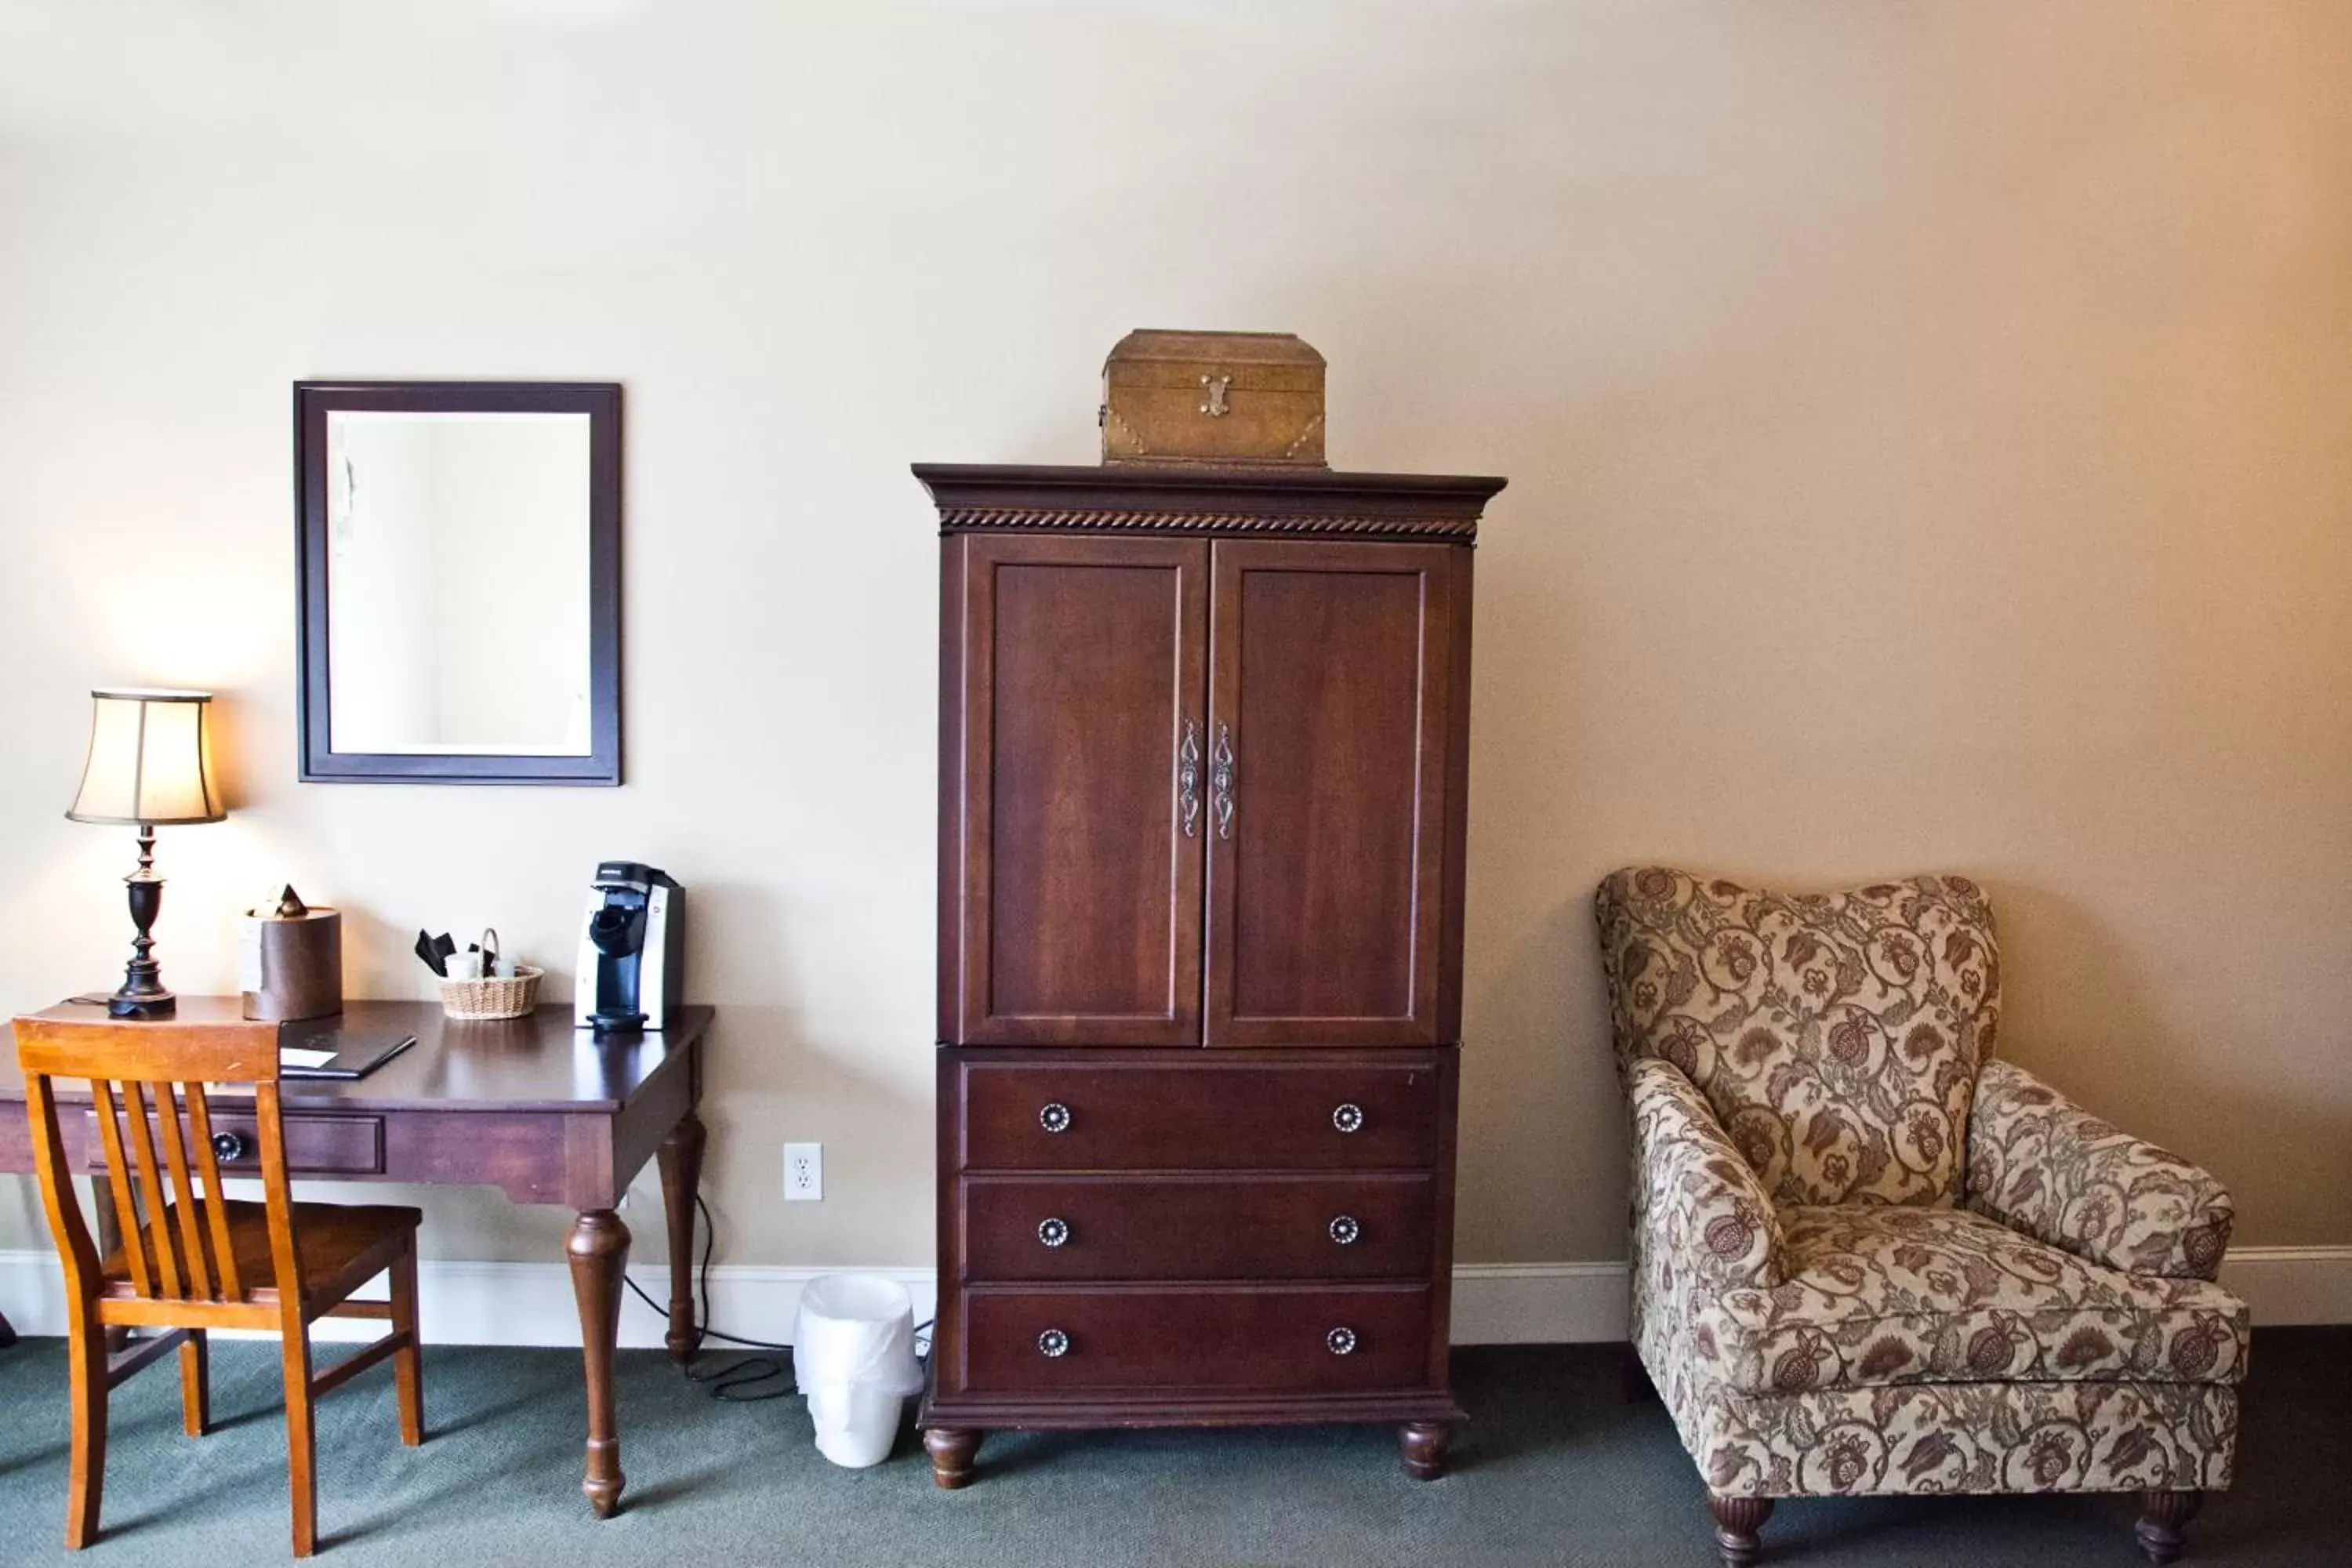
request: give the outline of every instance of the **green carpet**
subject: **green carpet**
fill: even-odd
[[[1713,1564],[1696,1473],[1654,1400],[1627,1401],[1612,1346],[1477,1348],[1456,1354],[1456,1392],[1473,1417],[1453,1476],[1428,1485],[1406,1479],[1386,1427],[990,1436],[977,1482],[962,1493],[936,1492],[910,1432],[887,1463],[866,1472],[838,1470],[815,1455],[801,1402],[717,1404],[654,1352],[624,1352],[621,1379],[627,1495],[620,1516],[598,1524],[578,1493],[582,1397],[576,1356],[555,1352],[446,1348],[426,1353],[427,1444],[399,1447],[387,1368],[370,1373],[322,1403],[320,1441],[321,1561],[338,1564],[768,1564],[1117,1568],[1130,1564]],[[146,1371],[116,1394],[101,1541],[76,1563],[239,1565],[284,1560],[288,1551],[282,1427],[274,1347],[242,1342],[215,1348],[215,1409],[224,1427],[202,1441],[181,1436],[173,1363]],[[2256,1336],[2238,1488],[2211,1502],[2192,1533],[2192,1562],[2248,1564],[2352,1564],[2352,1330],[2266,1330]],[[1767,1563],[1965,1564],[1967,1568],[2136,1563],[2130,1500],[2105,1498],[1817,1500],[1783,1503],[1766,1531]],[[11,1565],[62,1561],[67,1405],[61,1342],[33,1340],[0,1355],[0,1560]]]

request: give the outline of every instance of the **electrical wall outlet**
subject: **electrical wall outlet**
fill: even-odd
[[[784,1180],[785,1201],[821,1201],[823,1196],[823,1152],[821,1142],[795,1142],[783,1145]]]

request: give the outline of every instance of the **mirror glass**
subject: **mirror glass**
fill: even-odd
[[[333,752],[402,755],[583,757],[591,754],[591,416],[585,412],[425,412],[333,409],[326,415],[327,566],[330,744]]]

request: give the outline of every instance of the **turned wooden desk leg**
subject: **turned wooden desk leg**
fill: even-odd
[[[662,1142],[657,1156],[667,1221],[670,1279],[669,1319],[666,1342],[672,1359],[683,1366],[691,1361],[698,1342],[694,1293],[694,1244],[699,1177],[707,1131],[690,1110]]]
[[[583,1491],[599,1519],[609,1518],[616,1510],[625,1479],[620,1464],[613,1367],[625,1271],[630,1238],[626,1226],[611,1209],[581,1212],[567,1237],[566,1249],[581,1321],[587,1396],[588,1429]]]

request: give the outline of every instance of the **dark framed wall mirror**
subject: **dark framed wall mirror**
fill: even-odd
[[[302,382],[295,384],[301,779],[307,782],[617,784],[621,782],[620,604],[621,386],[608,383]]]

